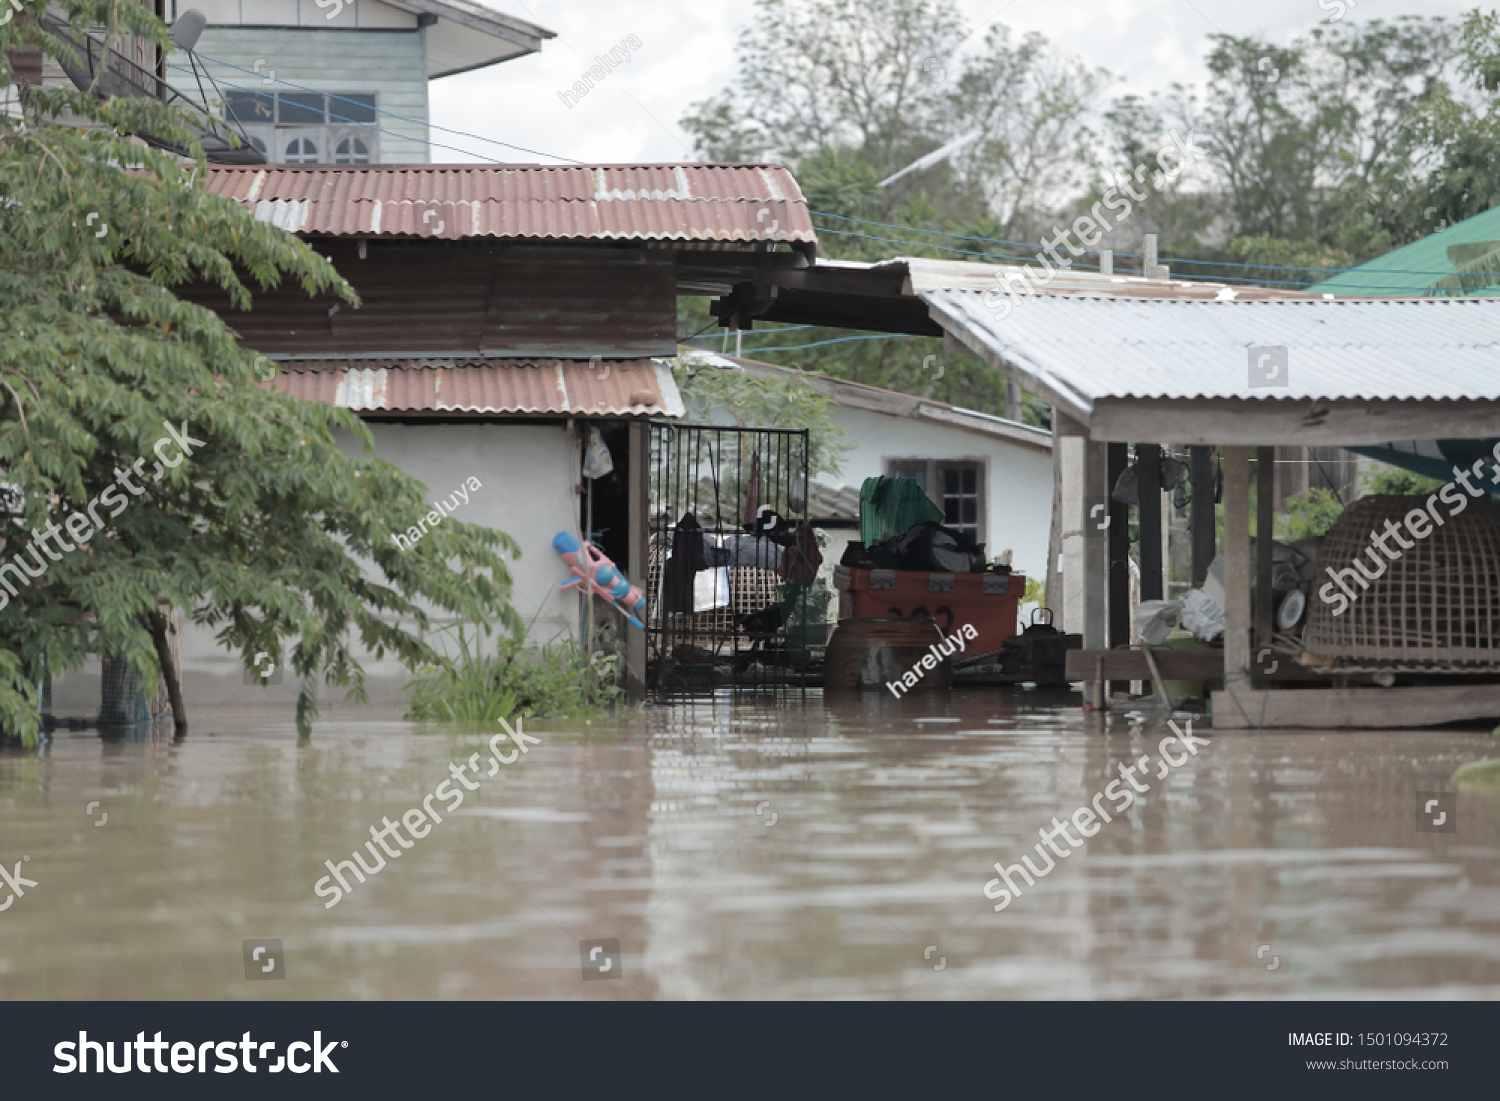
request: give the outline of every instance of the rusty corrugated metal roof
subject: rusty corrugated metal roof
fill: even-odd
[[[483,165],[277,165],[261,166],[212,166],[205,188],[253,208],[258,219],[294,232],[332,236],[393,236],[457,240],[479,237],[522,239],[684,241],[724,243],[817,242],[801,189],[784,166],[771,164],[717,165],[692,164],[576,166]]]
[[[443,412],[547,416],[607,417],[683,417],[685,409],[669,367],[644,359],[621,360],[493,359],[446,360],[436,359],[391,359],[387,360],[302,360],[279,364],[278,374],[268,385],[299,398],[322,401],[358,412]]]

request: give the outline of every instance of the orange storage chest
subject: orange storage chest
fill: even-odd
[[[963,657],[999,650],[1004,640],[1018,634],[1018,607],[1027,579],[1020,573],[934,573],[914,571],[854,569],[838,565],[834,571],[835,586],[839,593],[838,618],[874,618],[931,616],[946,635],[958,633],[965,624],[973,624],[978,638],[966,644]]]

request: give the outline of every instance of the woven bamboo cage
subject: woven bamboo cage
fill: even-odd
[[[1348,671],[1481,672],[1500,669],[1500,508],[1470,498],[1463,512],[1453,516],[1447,504],[1434,505],[1442,525],[1433,522],[1424,496],[1372,496],[1355,501],[1339,518],[1322,543],[1316,585],[1320,595],[1312,601],[1303,643],[1307,653]],[[1396,558],[1392,560],[1375,545],[1379,535]],[[1415,532],[1431,528],[1427,536],[1415,539]]]

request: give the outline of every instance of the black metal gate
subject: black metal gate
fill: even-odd
[[[808,524],[808,431],[652,424],[650,446],[650,533],[647,630],[650,647],[648,680],[655,692],[694,691],[718,685],[805,686],[821,661],[821,609],[810,607],[809,594],[820,558],[815,536]]]

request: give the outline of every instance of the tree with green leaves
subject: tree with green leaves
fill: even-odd
[[[254,291],[292,281],[310,294],[332,289],[353,306],[353,290],[308,245],[201,186],[205,161],[188,114],[158,101],[25,87],[22,119],[0,116],[0,473],[6,492],[0,536],[0,733],[30,741],[37,737],[40,682],[81,664],[90,652],[123,657],[151,676],[166,674],[179,732],[188,721],[159,598],[216,632],[219,645],[242,654],[247,670],[258,652],[279,655],[303,681],[296,718],[305,732],[316,714],[315,679],[364,696],[359,652],[394,655],[414,671],[438,659],[422,635],[437,612],[517,629],[505,559],[517,546],[503,533],[449,520],[405,552],[390,539],[429,512],[424,485],[374,457],[371,437],[355,415],[327,405],[293,399],[265,386],[267,360],[241,344],[215,313],[178,299],[172,288],[199,281],[222,287],[240,310],[252,307]],[[102,26],[113,44],[126,34],[167,49],[167,29],[146,8],[127,0],[56,0],[76,33]],[[67,48],[37,23],[43,4],[32,3],[0,27],[0,86],[14,80],[10,50],[34,45],[53,58]],[[187,151],[195,169],[156,144]],[[352,458],[339,444],[354,439]]]
[[[1263,270],[1226,269],[1225,273],[1274,280],[1288,278],[1278,267],[1346,267],[1437,229],[1413,207],[1413,197],[1434,154],[1414,125],[1431,101],[1448,99],[1455,29],[1444,19],[1406,16],[1389,21],[1320,25],[1284,46],[1253,36],[1212,35],[1207,64],[1211,78],[1201,97],[1177,88],[1164,114],[1174,125],[1197,127],[1207,154],[1208,177],[1202,185],[1222,224],[1227,247],[1194,253],[1263,266]],[[1199,278],[1219,274],[1211,268],[1196,268]],[[1184,252],[1192,246],[1174,239],[1173,251]]]
[[[800,380],[795,374],[782,378],[761,378],[739,369],[723,368],[685,357],[672,360],[673,373],[682,394],[690,422],[713,423],[719,416],[728,416],[741,428],[808,429],[809,435],[807,463],[809,478],[815,479],[822,474],[840,474],[843,456],[852,449],[842,428],[834,423],[828,412],[829,399]]]

